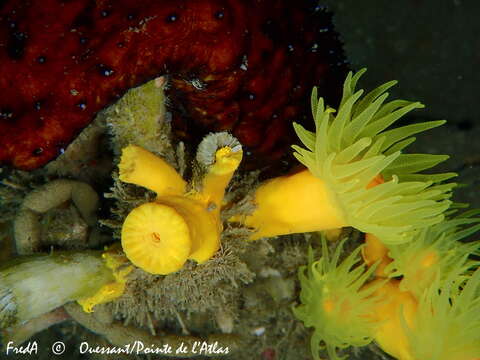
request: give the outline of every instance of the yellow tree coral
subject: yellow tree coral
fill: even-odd
[[[128,215],[123,224],[121,238],[123,250],[132,263],[150,273],[157,274],[167,274],[179,270],[189,258],[203,264],[220,248],[220,236],[222,229],[220,214],[225,189],[242,159],[242,149],[237,140],[227,133],[219,133],[207,136],[199,146],[197,159],[200,165],[204,167],[205,174],[201,182],[193,185],[191,190],[187,190],[188,185],[172,166],[157,156],[137,146],[130,145],[124,149],[119,167],[120,171],[120,180],[148,188],[158,194],[155,202],[144,204],[136,208]]]
[[[440,184],[440,182],[453,177],[452,173],[429,175],[419,173],[448,158],[443,155],[415,154],[403,154],[403,149],[415,140],[414,134],[442,125],[445,121],[433,121],[404,126],[389,130],[385,130],[407,113],[424,106],[418,102],[399,100],[384,103],[388,95],[387,90],[397,82],[392,81],[382,85],[362,97],[363,90],[355,91],[356,83],[365,70],[361,70],[354,75],[349,74],[344,84],[343,95],[337,114],[333,108],[326,107],[322,98],[318,99],[316,89],[312,94],[312,111],[315,122],[316,132],[311,132],[296,124],[295,129],[305,148],[295,146],[295,157],[308,168],[295,174],[273,179],[260,186],[255,195],[256,211],[244,220],[246,224],[257,230],[252,239],[299,232],[316,231],[348,226],[376,235],[385,243],[401,243],[409,241],[417,230],[439,222],[443,219],[443,212],[449,207],[452,184]],[[386,181],[375,186],[369,186],[380,174]]]

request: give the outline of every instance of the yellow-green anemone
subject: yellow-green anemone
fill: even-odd
[[[362,97],[363,90],[355,91],[356,83],[366,69],[362,69],[354,75],[350,72],[344,84],[343,96],[337,113],[333,108],[325,106],[323,98],[318,98],[316,89],[312,92],[311,102],[316,131],[312,132],[295,123],[295,129],[305,148],[294,145],[296,158],[307,167],[312,174],[323,181],[337,207],[341,209],[346,224],[362,231],[376,235],[382,242],[391,244],[409,242],[416,231],[440,222],[444,217],[443,213],[450,205],[451,190],[455,185],[440,183],[456,175],[452,173],[426,174],[419,173],[447,159],[447,155],[413,154],[404,154],[402,150],[416,139],[411,135],[442,125],[445,121],[432,121],[403,126],[388,130],[385,130],[410,111],[424,106],[420,103],[401,100],[395,100],[385,103],[388,96],[387,90],[394,85],[396,81],[387,82]],[[367,186],[379,174],[384,178],[385,182],[372,187]]]
[[[424,229],[418,233],[414,240],[409,243],[389,246],[389,256],[394,260],[384,270],[392,277],[403,277],[400,284],[400,289],[404,291],[411,291],[418,299],[431,284],[437,276],[442,281],[453,272],[460,274],[479,263],[469,259],[470,255],[480,248],[480,242],[461,243],[460,240],[480,230],[480,217],[470,217],[468,212]]]
[[[302,304],[294,309],[295,316],[303,321],[305,326],[314,328],[311,340],[311,348],[313,357],[318,360],[320,349],[326,347],[330,358],[334,360],[339,359],[337,349],[352,346],[363,346],[371,342],[376,324],[374,320],[374,311],[378,298],[372,294],[384,284],[380,282],[372,286],[364,287],[365,282],[373,273],[375,266],[366,269],[365,265],[355,265],[360,262],[360,247],[353,251],[346,259],[339,263],[339,258],[342,251],[344,240],[337,247],[332,257],[329,256],[326,242],[323,238],[322,245],[323,256],[318,261],[313,261],[313,255],[311,249],[309,255],[309,264],[299,269],[299,277],[301,285],[300,299]]]
[[[442,281],[438,277],[434,282],[421,296],[414,324],[410,327],[404,320],[403,325],[409,342],[412,355],[415,360],[474,360],[480,359],[480,269],[477,269],[474,274],[468,277],[466,281],[455,272]]]

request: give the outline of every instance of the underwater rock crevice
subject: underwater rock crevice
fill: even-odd
[[[72,247],[77,248],[86,245],[88,233],[88,226],[95,226],[97,219],[95,214],[99,204],[99,197],[93,188],[88,184],[74,180],[58,179],[50,182],[28,194],[24,199],[17,215],[14,220],[13,224],[16,247],[18,255],[28,255],[39,251],[44,246],[45,234],[52,240],[62,242],[64,248]],[[44,218],[43,225],[47,222],[46,213],[70,200],[75,207],[70,208],[69,215],[58,222],[54,219],[63,214],[54,214],[51,220],[54,229],[47,230],[42,239],[42,214]],[[64,226],[65,221],[69,222],[70,226]],[[54,231],[58,232],[57,236],[53,235]],[[65,244],[70,241],[69,245]]]

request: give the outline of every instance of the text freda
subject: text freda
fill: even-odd
[[[14,345],[13,341],[9,341],[7,344],[6,349],[6,355],[15,354],[21,354],[28,355],[37,354],[38,352],[38,345],[37,341],[29,342],[25,345],[21,346],[14,346]]]

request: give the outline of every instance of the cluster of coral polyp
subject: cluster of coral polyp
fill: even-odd
[[[4,90],[0,102],[0,163],[31,170],[55,158],[101,109],[122,96],[126,90],[164,74],[160,79],[130,92],[102,115],[113,136],[111,144],[116,156],[123,151],[113,183],[115,206],[108,216],[117,242],[107,251],[91,251],[101,244],[87,239],[88,226],[96,227],[97,194],[86,185],[73,180],[55,179],[23,198],[15,222],[15,237],[18,253],[29,254],[50,245],[69,251],[16,259],[0,271],[0,326],[19,336],[25,323],[63,305],[74,319],[118,345],[142,339],[151,344],[193,342],[195,337],[147,335],[140,327],[164,331],[176,317],[175,334],[188,332],[181,314],[186,314],[193,325],[214,314],[219,329],[226,335],[238,327],[251,339],[255,320],[241,318],[243,307],[253,311],[262,306],[262,296],[248,296],[248,291],[267,283],[274,297],[292,299],[279,293],[289,287],[283,267],[297,267],[280,251],[275,268],[262,250],[262,238],[351,227],[368,234],[366,242],[341,261],[343,242],[331,259],[323,242],[323,257],[316,262],[311,251],[308,264],[300,268],[300,303],[292,314],[291,303],[281,309],[290,324],[295,314],[313,333],[310,350],[317,360],[323,346],[334,360],[339,349],[375,342],[390,354],[401,360],[477,360],[480,356],[480,271],[470,255],[478,253],[478,242],[464,244],[458,240],[479,231],[478,213],[466,213],[453,218],[451,173],[423,174],[447,156],[404,153],[416,134],[443,124],[440,120],[390,128],[400,117],[424,105],[402,100],[387,101],[387,90],[396,82],[389,82],[364,95],[355,85],[364,71],[347,75],[338,109],[328,107],[324,96],[338,92],[337,72],[343,72],[344,63],[336,58],[340,51],[328,17],[315,0],[189,0],[103,1],[9,0],[0,2],[0,89]],[[257,174],[237,171],[243,156],[254,150],[257,160],[282,156],[294,128],[303,146],[294,146],[294,155],[305,168],[258,184]],[[67,202],[84,230],[65,241],[62,231],[51,231],[64,217]],[[305,121],[308,108],[307,95],[316,84],[310,100],[315,132],[295,122]],[[159,92],[166,80],[172,122],[168,121]],[[81,250],[64,244],[82,238]],[[296,246],[297,260],[307,255],[302,246]],[[200,142],[196,159],[190,163],[192,149]],[[271,322],[274,306],[261,314]],[[236,138],[223,132],[204,137],[207,132],[229,130]],[[234,344],[229,336],[221,337],[225,343]],[[256,277],[267,281],[250,285]],[[177,138],[170,138],[170,126]],[[53,226],[43,226],[51,218]]]
[[[326,230],[351,226],[367,233],[366,245],[358,247],[341,263],[342,241],[331,260],[324,240],[322,258],[315,262],[311,252],[308,266],[300,268],[301,304],[294,311],[297,317],[314,330],[311,343],[313,356],[319,360],[319,351],[324,345],[331,359],[338,359],[337,348],[367,345],[373,340],[388,353],[402,360],[435,360],[439,359],[476,360],[480,354],[480,277],[479,262],[469,259],[470,255],[478,255],[480,242],[464,243],[458,241],[480,230],[480,219],[475,211],[454,217],[445,215],[447,209],[453,210],[450,198],[455,184],[446,182],[456,174],[420,174],[445,159],[445,155],[405,154],[404,150],[414,139],[412,135],[440,125],[444,121],[431,121],[385,130],[409,111],[423,107],[421,103],[398,100],[387,102],[387,89],[394,85],[394,81],[382,85],[362,97],[364,90],[356,90],[356,84],[364,70],[354,74],[350,73],[345,81],[343,95],[338,111],[325,105],[313,90],[312,109],[316,130],[312,132],[295,123],[297,133],[305,148],[294,146],[296,158],[307,167],[295,173],[268,180],[253,191],[252,212],[233,216],[227,221],[248,226],[252,231],[251,240],[279,235]],[[188,219],[189,212],[182,209],[185,200],[175,202],[161,199],[173,194],[199,201],[205,213],[217,214],[226,205],[222,201],[226,187],[241,158],[229,147],[217,148],[214,142],[210,147],[211,166],[201,184],[202,192],[185,191],[186,185],[176,172],[158,158],[147,159],[152,155],[138,153],[137,160],[122,159],[120,166],[120,179],[150,188],[158,194],[157,202],[149,205],[159,210],[143,210],[144,204],[130,212],[123,226],[122,243],[128,257],[136,264],[148,272],[166,273],[180,268],[189,256],[201,264],[214,254],[204,250],[205,258],[197,259],[191,255],[190,245],[181,241],[188,236],[188,224],[193,224],[189,234],[202,234],[204,241],[209,242],[209,234],[218,237],[223,227],[208,226],[208,221],[197,215],[195,220],[203,223],[203,230],[195,230],[194,219]],[[131,159],[128,147],[122,157]],[[176,221],[180,214],[186,222]],[[364,264],[359,264],[361,250]],[[161,225],[170,220],[172,226]]]
[[[165,275],[180,270],[189,258],[201,264],[210,259],[220,248],[220,239],[223,226],[220,217],[220,211],[223,205],[225,191],[234,173],[243,158],[242,146],[227,132],[208,135],[200,144],[197,158],[200,165],[204,167],[206,172],[200,184],[187,188],[187,184],[175,170],[175,169],[162,159],[139,147],[131,146],[124,149],[119,167],[120,171],[120,180],[148,188],[157,194],[155,201],[141,205],[130,212],[122,226],[122,246],[127,256],[133,263],[149,273]],[[203,153],[210,154],[202,158]]]
[[[304,116],[308,109],[305,99],[312,86],[320,85],[323,92],[336,95],[345,66],[339,41],[332,29],[329,15],[312,0],[289,1],[285,0],[179,0],[59,1],[55,0],[35,1],[9,0],[0,3],[0,86],[2,93],[0,104],[0,163],[27,170],[38,168],[59,155],[79,132],[92,121],[95,113],[119,98],[128,90],[160,75],[171,76],[170,94],[176,135],[197,142],[209,131],[229,130],[250,150],[269,159],[280,157],[291,140],[291,122]]]
[[[312,107],[316,128],[314,133],[297,126],[297,132],[305,148],[295,146],[297,158],[308,167],[303,172],[262,185],[257,191],[257,207],[249,221],[269,235],[295,231],[298,225],[304,231],[321,229],[322,219],[327,226],[352,226],[366,233],[366,242],[340,261],[344,240],[337,248],[333,256],[329,256],[326,241],[322,242],[322,257],[316,261],[311,251],[308,264],[300,268],[299,275],[301,284],[300,305],[293,310],[306,326],[313,327],[311,350],[315,359],[320,359],[320,350],[325,348],[331,360],[344,358],[336,351],[351,346],[363,346],[375,341],[384,351],[401,360],[477,360],[480,356],[480,271],[479,267],[480,241],[461,242],[465,238],[480,231],[479,211],[475,210],[455,215],[459,208],[449,200],[454,184],[445,182],[456,174],[423,174],[419,173],[444,160],[445,156],[420,154],[405,154],[403,149],[414,141],[413,134],[441,125],[444,121],[430,121],[385,130],[402,115],[423,105],[400,100],[384,103],[389,94],[385,92],[394,82],[384,84],[363,96],[363,90],[354,90],[361,71],[346,79],[342,101],[337,111],[324,105],[323,99],[312,96]],[[306,213],[295,214],[293,222],[280,205],[285,203],[297,209],[304,203]],[[306,184],[306,190],[298,190],[302,182]]]

